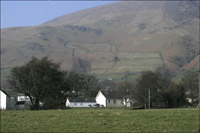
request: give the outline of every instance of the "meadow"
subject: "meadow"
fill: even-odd
[[[1,132],[115,132],[151,132],[153,133],[158,132],[195,132],[197,133],[199,129],[199,108],[169,109],[153,109],[141,110],[119,109],[95,108],[72,108],[74,109],[58,110],[52,110],[30,111],[26,110],[22,111],[1,111]]]
[[[114,63],[114,55],[110,56],[105,56],[107,55],[102,53],[98,55],[99,60],[95,62],[94,62],[90,65],[92,66],[91,73],[97,76],[97,78],[101,79],[104,78],[111,78],[116,82],[121,80],[121,78],[125,76],[127,72],[132,73],[134,73],[135,75],[134,77],[136,77],[136,74],[140,73],[142,71],[152,70],[153,71],[158,67],[162,66],[163,64],[159,53],[152,53],[154,52],[147,53],[143,52],[127,51],[118,51],[118,55],[117,56],[119,60]]]

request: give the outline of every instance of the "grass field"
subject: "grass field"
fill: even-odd
[[[142,71],[151,70],[153,71],[154,70],[158,67],[162,66],[163,64],[159,53],[152,53],[154,52],[147,53],[143,52],[127,51],[118,51],[118,55],[116,56],[120,59],[116,62],[114,62],[114,55],[105,56],[105,54],[103,53],[99,54],[98,57],[101,60],[92,63],[91,65],[92,67],[91,73],[95,74],[99,78],[100,78],[101,80],[102,76],[106,78],[112,78],[114,79],[112,80],[118,81],[123,77],[125,76],[127,71],[131,73],[138,73]],[[107,60],[106,61],[102,59],[106,59],[107,57]],[[113,75],[117,75],[119,76],[114,76],[114,78]]]
[[[160,132],[181,132],[198,132],[199,124],[198,118],[199,108],[171,109],[162,109],[140,110],[117,109],[95,108],[88,108],[90,109],[82,108],[83,109],[77,108],[75,109],[60,110],[38,111],[1,111],[1,132],[67,132],[115,132],[153,132],[151,133]]]
[[[191,72],[198,72],[200,67],[198,66],[200,65],[196,65],[196,67],[192,70],[185,73],[181,73],[173,77],[172,76],[172,80],[176,82],[176,83],[180,83],[183,77],[187,75],[185,74],[187,74]]]
[[[137,58],[142,59],[160,59],[160,54],[158,53],[149,53],[145,52],[147,53],[143,52],[137,52],[132,51],[128,52],[119,52],[119,58],[124,58],[135,59],[139,59]]]

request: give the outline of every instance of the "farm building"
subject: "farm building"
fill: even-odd
[[[15,104],[15,100],[14,97],[10,96],[8,93],[3,90],[0,90],[0,107],[1,111],[3,109],[13,109]]]
[[[1,99],[0,104],[0,109],[6,109],[6,105],[7,101],[6,103],[7,100],[6,100],[8,96],[7,93],[1,90],[0,91],[0,101]]]
[[[96,103],[100,105],[103,105],[105,107],[123,107],[125,106],[124,102],[124,98],[123,93],[115,91],[106,91],[100,90],[102,91],[99,91],[96,97]]]
[[[128,96],[124,96],[123,93],[124,92],[116,91],[110,91],[100,90],[97,95],[96,98],[96,103],[105,107],[129,107],[133,106],[133,104],[137,103],[137,101],[129,98]]]
[[[19,94],[16,96],[16,100],[15,109],[19,110],[30,109],[31,101],[30,103],[30,98],[27,96],[21,95],[23,94]]]
[[[21,94],[19,94],[16,92],[7,92],[3,90],[0,90],[0,109],[4,109],[8,110],[17,109],[21,110],[22,109],[29,109],[31,102],[30,104],[30,99],[28,97]]]
[[[131,99],[127,98],[125,100],[124,98],[124,103],[125,107],[132,107],[139,102],[136,100]]]
[[[94,98],[68,98],[66,102],[66,107],[94,107],[96,104],[96,102]]]
[[[21,94],[20,93],[17,97],[17,101],[25,101],[29,102],[30,100],[31,99],[27,96],[25,96]]]

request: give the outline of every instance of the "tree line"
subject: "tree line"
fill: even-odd
[[[150,105],[151,108],[164,108],[185,107],[190,106],[194,107],[198,106],[199,88],[199,72],[191,72],[187,74],[182,78],[180,83],[175,83],[175,82],[171,80],[171,75],[169,74],[169,70],[166,70],[162,72],[155,71],[155,72],[151,71],[147,71],[141,72],[139,76],[136,80],[136,82],[129,82],[126,80],[123,82],[121,82],[116,85],[118,89],[119,90],[123,91],[124,95],[132,98],[138,101],[135,106],[143,106],[147,107]],[[168,71],[167,73],[165,72]]]
[[[80,68],[81,72],[79,72],[72,70],[65,71],[61,69],[59,63],[55,63],[47,57],[40,59],[35,58],[37,57],[32,57],[32,59],[27,63],[21,66],[16,67],[11,70],[11,74],[8,80],[12,87],[20,93],[25,95],[29,97],[32,105],[32,109],[40,109],[40,102],[43,102],[43,109],[50,109],[65,108],[66,97],[95,97],[97,93],[100,89],[111,90],[117,90],[122,92],[124,96],[138,101],[135,106],[148,106],[148,104],[151,108],[168,107],[166,108],[189,106],[197,106],[198,104],[199,85],[198,84],[199,81],[198,72],[192,72],[185,75],[180,83],[176,83],[171,80],[170,70],[166,69],[158,69],[155,72],[151,71],[145,71],[141,73],[135,82],[130,82],[126,79],[122,82],[115,83],[110,80],[105,80],[99,81],[95,76],[89,75],[87,69],[81,69]],[[76,64],[87,66],[90,66],[88,62],[77,59]],[[79,66],[74,67],[79,70]],[[191,99],[189,103],[187,99]]]
[[[32,105],[32,108],[37,110],[41,107],[40,106],[41,101],[43,104],[43,108],[48,109],[64,108],[65,106],[66,98],[69,97],[95,97],[96,94],[100,87],[98,83],[98,79],[93,76],[87,74],[79,73],[73,70],[65,71],[60,68],[60,64],[56,63],[55,63],[47,57],[45,57],[41,59],[37,59],[36,57],[32,57],[32,59],[27,63],[25,65],[16,67],[11,70],[11,74],[9,79],[8,80],[11,85],[16,91],[29,97]]]

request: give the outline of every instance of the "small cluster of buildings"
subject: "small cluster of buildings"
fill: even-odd
[[[133,104],[137,102],[134,100],[132,100],[127,97],[123,96],[123,93],[115,91],[108,91],[100,90],[96,96],[95,98],[67,98],[66,103],[66,107],[107,107],[111,108],[118,107],[131,107],[132,103]],[[18,95],[12,96],[2,90],[0,90],[0,108],[1,110],[6,109],[29,109],[31,104],[30,99],[27,97],[22,95]]]
[[[66,107],[110,107],[108,108],[117,107],[131,107],[132,103],[133,104],[137,102],[135,100],[131,100],[123,95],[123,93],[116,91],[108,91],[100,90],[96,96],[96,98],[78,98],[74,99],[72,98],[68,98],[66,102]]]
[[[20,94],[10,94],[3,90],[0,90],[0,110],[6,110],[4,109],[11,110],[15,109],[18,110],[29,109],[31,104],[30,99],[26,96],[24,96]]]

